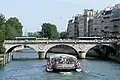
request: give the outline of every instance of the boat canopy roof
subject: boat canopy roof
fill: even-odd
[[[64,58],[72,58],[77,59],[75,56],[66,54],[53,54],[55,55],[51,55],[50,58],[50,59],[53,58],[61,58],[59,57]]]

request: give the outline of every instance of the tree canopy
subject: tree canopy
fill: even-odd
[[[19,19],[15,17],[11,17],[7,20],[6,20],[4,15],[0,13],[0,53],[3,53],[5,49],[3,46],[3,43],[5,39],[13,39],[18,36],[22,36],[22,27],[23,27],[21,23],[20,21],[19,23]]]
[[[67,33],[68,32],[64,31],[60,33],[60,38],[62,39],[66,39],[67,37]]]
[[[22,22],[18,22],[20,21],[15,17],[13,17],[9,18],[6,22],[6,39],[13,39],[18,36],[22,36],[22,27],[23,27],[21,23]]]
[[[42,27],[41,34],[42,32],[42,37],[50,39],[57,39],[58,37],[58,33],[56,25],[49,23],[44,23],[40,26]]]
[[[5,28],[5,16],[2,14],[0,14],[0,53],[4,53],[3,44],[3,42],[5,38],[5,31],[6,33]]]

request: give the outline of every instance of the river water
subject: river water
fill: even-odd
[[[120,80],[120,64],[113,61],[94,60],[89,60],[83,59],[85,60],[80,60],[82,67],[83,71],[81,72],[73,72],[75,71],[68,72],[52,73],[46,72],[45,70],[46,60],[38,60],[33,58],[38,58],[37,53],[36,53],[32,50],[24,50],[24,52],[20,52],[14,53],[14,58],[17,60],[14,60],[7,64],[5,67],[1,68],[0,69],[0,80]],[[29,58],[31,59],[28,59]]]

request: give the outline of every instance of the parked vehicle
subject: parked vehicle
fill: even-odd
[[[66,71],[70,70],[74,70],[78,72],[82,71],[81,70],[80,63],[75,56],[70,55],[66,54],[57,54],[50,56],[50,57],[47,62],[46,71],[50,72],[53,71],[65,71],[68,70]]]

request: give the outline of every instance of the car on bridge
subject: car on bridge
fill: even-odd
[[[46,69],[47,72],[58,71],[67,71],[74,70],[78,72],[82,71],[81,70],[81,68],[80,63],[76,57],[71,55],[65,54],[54,54],[56,55],[51,55],[47,62]]]

